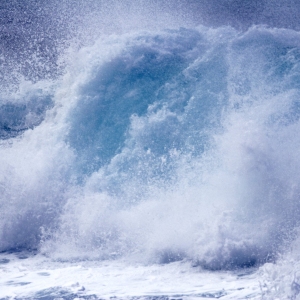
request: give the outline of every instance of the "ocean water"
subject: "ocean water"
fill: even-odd
[[[240,299],[300,299],[299,254],[300,168],[300,37],[296,21],[297,11],[291,16],[289,3],[285,3],[285,15],[291,20],[280,18],[274,6],[269,23],[266,12],[271,4],[263,1],[263,7],[230,3],[230,14],[225,15],[217,4],[208,7],[203,0],[203,17],[195,1],[171,15],[176,1],[164,5],[158,13],[155,2],[145,8],[142,0],[136,5],[101,1],[73,7],[68,3],[46,5],[33,1],[27,5],[4,3],[1,41],[0,142],[0,299],[104,299],[114,297],[124,299],[182,299],[205,298]],[[236,7],[243,8],[248,17],[242,24]],[[132,19],[124,19],[124,13]]]

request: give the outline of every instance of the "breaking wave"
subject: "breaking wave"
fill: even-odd
[[[0,250],[35,249],[53,258],[63,260],[120,258],[151,263],[164,263],[186,258],[209,269],[227,269],[244,266],[251,266],[276,259],[296,237],[299,224],[300,196],[300,135],[300,35],[297,31],[254,26],[244,32],[228,27],[212,28],[201,26],[191,29],[141,31],[103,36],[92,45],[68,52],[69,57],[62,73],[54,79],[22,80],[15,91],[1,94],[0,105],[0,210]]]

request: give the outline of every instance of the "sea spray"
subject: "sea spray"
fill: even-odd
[[[55,81],[50,89],[41,87],[31,94],[19,92],[18,101],[10,102],[14,132],[2,125],[1,170],[1,250],[16,249],[36,249],[53,258],[65,260],[121,258],[146,262],[164,263],[184,259],[211,269],[227,269],[273,261],[296,236],[295,230],[298,226],[299,194],[299,137],[299,33],[289,30],[271,29],[257,26],[243,33],[228,27],[213,29],[205,28],[172,30],[114,35],[104,37],[92,46],[83,48],[69,60],[64,75]],[[40,108],[32,111],[35,99],[39,99]],[[1,105],[2,112],[8,110],[6,99]]]

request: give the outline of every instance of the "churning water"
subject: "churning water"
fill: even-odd
[[[293,266],[281,265],[287,274],[293,274],[292,290],[294,299],[298,295],[295,266],[298,240],[300,201],[300,35],[298,31],[257,25],[244,30],[225,27],[197,26],[173,29],[161,28],[136,30],[102,35],[92,43],[69,48],[61,54],[59,66],[52,61],[55,76],[43,76],[33,79],[8,68],[12,82],[3,79],[0,101],[0,210],[0,250],[5,253],[32,249],[56,261],[88,261],[118,260],[149,265],[185,261],[212,271],[274,264],[274,268],[279,268],[279,261],[295,259]]]

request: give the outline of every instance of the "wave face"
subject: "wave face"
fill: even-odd
[[[105,259],[120,258],[151,263],[164,263],[186,258],[209,269],[227,269],[258,264],[275,259],[296,238],[299,225],[300,156],[300,34],[294,30],[273,29],[257,26],[243,33],[226,26],[216,29],[201,27],[189,29],[138,32],[101,37],[94,45],[84,47],[72,53],[63,75],[54,80],[43,79],[33,83],[23,80],[16,91],[0,97],[0,188],[1,192],[0,251],[27,249],[35,249],[55,259]]]

